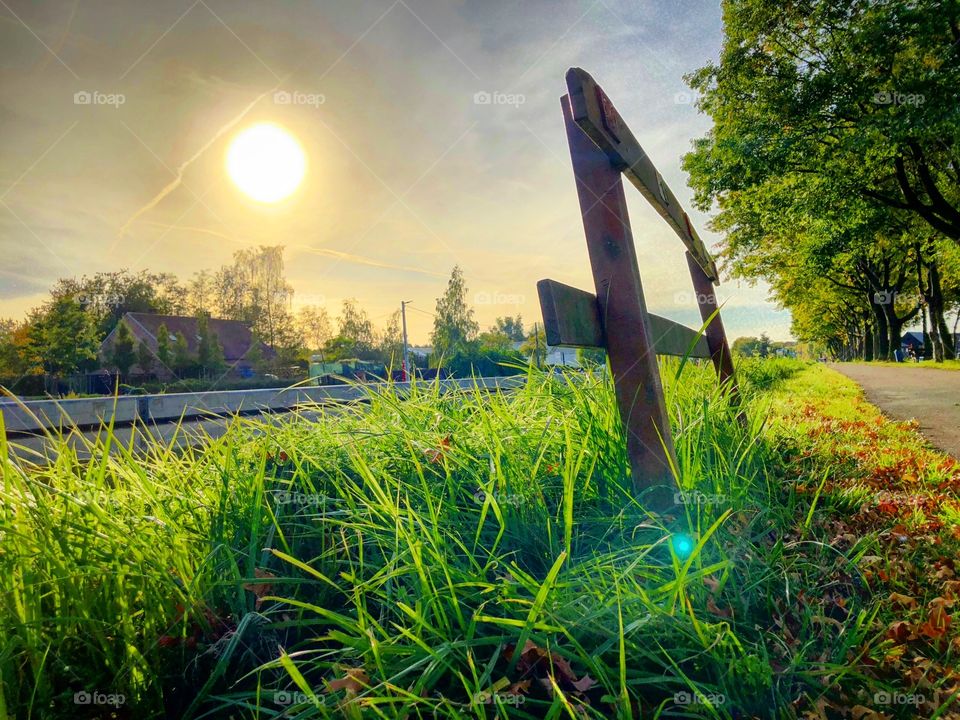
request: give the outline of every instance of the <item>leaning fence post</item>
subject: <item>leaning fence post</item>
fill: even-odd
[[[728,384],[732,400],[739,403],[739,392],[730,350],[720,314],[717,310],[717,304],[714,285],[689,251],[685,253],[702,321],[707,324],[704,332],[718,378],[721,384]]]
[[[634,243],[630,227],[620,170],[612,166],[607,156],[574,122],[567,95],[561,101],[599,309],[606,335],[606,343],[619,411],[624,426],[635,491],[642,492],[646,504],[656,510],[671,504],[677,485],[673,474],[676,463],[669,420],[666,410],[653,338],[646,310]]]

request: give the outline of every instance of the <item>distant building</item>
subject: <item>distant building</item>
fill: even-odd
[[[193,317],[133,312],[126,312],[118,324],[102,342],[99,353],[102,362],[106,363],[111,354],[114,339],[120,323],[124,324],[133,336],[135,352],[142,341],[156,357],[158,345],[158,335],[162,324],[168,332],[168,345],[172,352],[178,332],[184,336],[191,356],[196,357],[200,339],[197,319]],[[223,349],[225,361],[229,369],[229,374],[239,376],[250,376],[253,372],[252,364],[247,358],[254,337],[249,325],[241,321],[211,318],[207,321],[209,330],[216,335]],[[163,379],[171,377],[174,373],[168,368],[164,368],[157,360],[148,371]],[[260,354],[262,358],[269,359],[275,356],[275,351],[268,345],[260,343]],[[146,372],[135,364],[130,370],[134,373]]]

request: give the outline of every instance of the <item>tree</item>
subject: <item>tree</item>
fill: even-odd
[[[771,344],[769,336],[764,332],[762,332],[758,342],[757,353],[762,358],[766,358],[769,356]]]
[[[467,344],[476,338],[479,328],[473,317],[473,310],[466,303],[467,290],[462,269],[458,266],[454,266],[444,295],[437,299],[434,327],[431,337],[434,354],[440,357],[448,357],[467,350]]]
[[[157,336],[157,360],[164,369],[172,371],[173,357],[170,345],[170,334],[165,324],[161,323],[158,329]]]
[[[68,374],[91,369],[95,366],[100,341],[99,334],[92,318],[74,297],[62,296],[55,298],[45,305],[31,313],[28,319],[29,328],[28,351],[31,360],[42,367],[45,372],[56,375]]]
[[[137,356],[134,347],[134,339],[126,323],[120,322],[117,327],[114,336],[109,358],[112,365],[117,369],[121,376],[125,376],[129,374],[130,369],[137,360]]]
[[[504,334],[510,338],[513,342],[522,342],[526,336],[524,331],[522,318],[519,313],[516,318],[506,317],[498,317],[495,321],[494,330]]]
[[[29,360],[29,324],[3,318],[0,322],[0,376],[18,376],[30,373],[31,369],[31,364]]]
[[[208,270],[201,270],[193,275],[186,287],[184,306],[187,312],[194,316],[205,314],[209,315],[213,311],[214,297],[214,281],[213,274]]]
[[[535,324],[520,349],[520,352],[530,359],[537,367],[541,367],[546,359],[547,351],[546,338],[544,330],[539,324]]]
[[[331,330],[329,317],[325,308],[317,305],[309,305],[301,308],[297,315],[297,324],[304,346],[311,351],[320,351],[324,345],[331,337]]]
[[[136,363],[141,373],[146,374],[150,373],[154,362],[154,356],[148,345],[144,341],[139,341],[137,348],[137,361]]]
[[[378,340],[377,347],[383,363],[388,367],[399,367],[403,359],[403,337],[400,322],[400,311],[396,310],[390,316],[381,335]]]
[[[222,347],[216,333],[210,330],[208,317],[202,314],[197,317],[197,331],[198,337],[197,364],[202,371],[214,373],[222,370],[225,366]]]
[[[185,375],[192,371],[196,365],[195,359],[191,355],[187,341],[184,335],[178,331],[175,336],[175,341],[173,345],[173,369],[179,375]]]
[[[485,332],[481,333],[478,339],[480,350],[505,353],[513,350],[513,340],[511,336],[500,330],[492,328]]]
[[[375,346],[376,342],[373,324],[366,312],[359,305],[356,299],[350,298],[343,301],[341,313],[338,319],[338,336],[327,343],[325,350],[329,350],[331,359],[338,359],[352,357],[369,360],[378,359]]]
[[[805,175],[827,181],[845,193],[923,221],[933,231],[960,242],[960,176],[957,172],[960,119],[956,112],[956,89],[960,84],[960,5],[932,0],[838,3],[833,0],[813,0],[786,4],[772,0],[724,2],[725,41],[718,66],[710,64],[688,78],[701,95],[700,107],[713,117],[714,129],[697,143],[685,165],[693,177],[699,206],[737,194],[767,185],[777,185]]]
[[[581,366],[600,365],[605,365],[606,361],[606,351],[602,348],[577,348],[577,359]]]
[[[220,317],[247,322],[266,344],[276,349],[279,353],[298,344],[291,308],[293,290],[284,277],[283,246],[261,246],[256,249],[244,249],[234,253],[232,265],[223,266],[213,276],[211,280],[213,303]]]
[[[112,272],[101,272],[89,277],[85,276],[80,279],[60,279],[50,292],[53,298],[71,296],[92,316],[100,334],[105,337],[113,329],[126,312],[176,314],[182,310],[183,289],[174,275],[167,273],[152,273],[144,270],[136,274],[126,270]]]

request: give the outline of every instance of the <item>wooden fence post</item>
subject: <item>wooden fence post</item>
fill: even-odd
[[[704,332],[718,378],[721,384],[728,383],[733,402],[739,402],[739,391],[735,376],[731,353],[720,314],[717,310],[717,304],[714,285],[689,251],[685,253],[702,321],[706,323],[710,321]]]
[[[625,431],[634,487],[651,509],[663,509],[672,505],[677,485],[674,476],[676,460],[650,324],[647,315],[634,243],[631,231],[620,170],[612,165],[608,157],[574,122],[567,95],[561,101],[599,309],[605,333],[605,343],[611,367],[619,411]]]

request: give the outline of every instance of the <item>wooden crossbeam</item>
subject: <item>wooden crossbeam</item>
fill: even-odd
[[[599,305],[594,294],[555,281],[547,279],[537,282],[547,344],[551,346],[570,347],[605,347],[605,333]],[[648,312],[654,350],[656,354],[710,359],[712,355],[706,336],[671,320]]]
[[[606,94],[587,72],[579,68],[570,68],[566,76],[570,107],[574,121],[606,154],[613,166],[621,171],[666,221],[683,242],[708,278],[716,284],[719,280],[718,271],[705,246],[690,222],[688,216]]]

